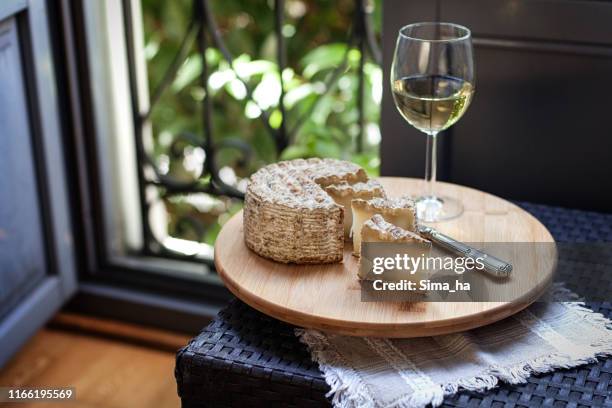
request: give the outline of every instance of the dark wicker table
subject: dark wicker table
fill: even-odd
[[[293,327],[258,312],[238,300],[234,300],[195,338],[184,348],[178,352],[175,373],[183,408],[218,407],[269,407],[273,406],[292,407],[330,406],[325,396],[329,389],[315,363],[311,361],[306,349],[293,334]],[[612,358],[574,369],[560,370],[544,375],[532,376],[526,384],[514,386],[503,384],[484,394],[464,391],[445,401],[445,406],[456,407],[612,407]],[[558,242],[612,242],[612,214],[604,214],[530,204],[519,203],[545,224]],[[590,307],[612,318],[612,302],[592,302]],[[576,267],[591,267],[591,265],[580,265],[581,260],[560,251],[560,258]],[[600,286],[594,280],[591,285]]]

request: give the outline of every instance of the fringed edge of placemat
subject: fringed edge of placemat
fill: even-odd
[[[310,352],[312,360],[318,364],[326,382],[330,386],[330,390],[325,397],[332,397],[332,403],[334,407],[347,407],[351,406],[368,407],[374,407],[374,401],[367,390],[367,386],[362,380],[358,373],[349,366],[340,353],[336,351],[328,341],[324,334],[315,330],[295,328],[295,333],[299,340],[306,345]]]
[[[560,284],[554,284],[552,290],[552,299],[577,299],[571,302],[560,302],[567,308],[578,315],[578,318],[590,324],[594,329],[601,332],[601,336],[597,336],[591,344],[582,348],[579,353],[552,353],[527,362],[521,362],[511,366],[491,366],[477,376],[419,390],[412,394],[394,402],[388,407],[401,408],[424,407],[430,404],[435,407],[441,405],[445,397],[453,396],[461,389],[477,392],[484,392],[497,386],[500,380],[512,384],[524,383],[532,374],[541,374],[560,369],[565,369],[596,362],[597,358],[612,355],[612,322],[602,314],[589,309],[579,297]],[[332,405],[338,408],[361,407],[373,407],[377,406],[360,375],[348,363],[336,349],[329,343],[325,334],[316,330],[295,328],[295,333],[299,340],[308,347],[313,361],[317,363],[331,389],[325,396],[332,397]]]

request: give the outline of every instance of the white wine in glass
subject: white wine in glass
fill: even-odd
[[[455,24],[445,23],[418,23],[403,27],[399,33],[391,73],[391,87],[395,103],[402,117],[410,124],[427,135],[427,152],[425,177],[427,188],[423,195],[417,198],[417,211],[419,219],[429,222],[443,221],[459,216],[463,211],[463,205],[454,198],[436,196],[434,186],[436,179],[436,145],[438,133],[450,127],[460,119],[470,104],[474,91],[474,69],[470,31],[466,28]]]

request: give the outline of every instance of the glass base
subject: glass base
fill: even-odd
[[[462,204],[456,199],[444,196],[438,197],[430,196],[416,198],[416,204],[417,216],[420,221],[429,222],[436,222],[449,220],[457,217],[462,214],[464,209]]]

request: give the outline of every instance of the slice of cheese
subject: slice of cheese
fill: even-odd
[[[430,253],[432,245],[430,241],[411,231],[399,227],[384,220],[382,216],[377,214],[372,217],[363,224],[360,235],[362,243],[389,243],[406,244],[393,248],[400,250],[399,254],[402,256],[407,255],[412,258],[422,258],[427,257]],[[365,276],[366,271],[359,267],[359,278],[364,279],[371,280],[375,277],[387,281],[411,280],[415,282],[418,288],[419,281],[427,277],[426,269],[420,266],[415,270],[410,271],[397,269],[385,271],[382,275],[375,275]],[[387,254],[380,248],[381,251],[380,256],[394,256],[395,252],[392,254]]]
[[[354,184],[350,184],[346,182],[327,186],[325,190],[330,197],[338,204],[344,208],[344,237],[345,241],[349,241],[352,222],[353,220],[351,203],[353,199],[360,199],[367,200],[378,197],[385,198],[386,196],[383,188],[381,184],[373,179],[366,182],[361,182]]]
[[[353,248],[353,255],[360,256],[361,234],[361,230],[364,223],[378,213],[388,222],[396,226],[409,231],[416,232],[416,213],[414,201],[407,197],[400,198],[376,198],[368,200],[356,199],[352,201],[352,211],[353,219],[352,226]]]

